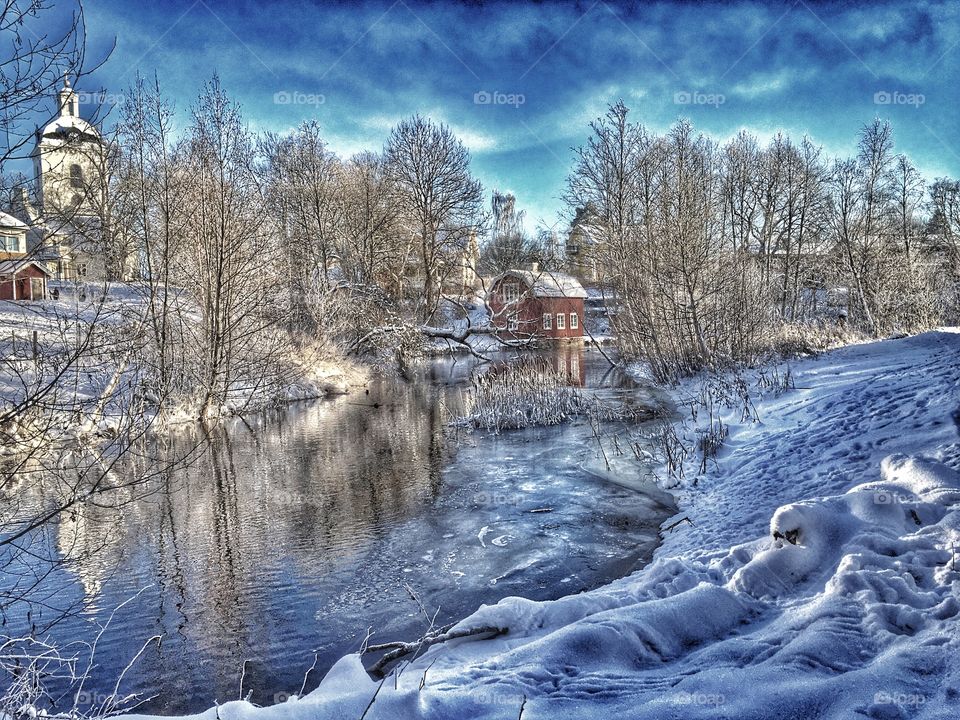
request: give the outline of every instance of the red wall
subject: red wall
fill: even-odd
[[[509,277],[500,280],[492,286],[488,302],[494,314],[494,325],[498,328],[497,337],[505,340],[528,339],[532,336],[553,339],[583,338],[584,300],[580,298],[557,297],[537,298],[531,297],[529,290],[519,279]],[[521,283],[521,299],[507,310],[502,298],[501,287],[504,281]],[[508,328],[508,312],[516,312],[520,327],[513,333]],[[543,330],[543,314],[548,312],[553,316],[550,330]],[[556,313],[563,313],[565,317],[565,329],[557,330]],[[570,329],[569,315],[574,312],[578,315],[579,323],[576,329]]]
[[[16,296],[18,300],[30,299],[30,278],[46,279],[46,277],[42,272],[32,265],[28,265],[27,267],[17,272],[16,277],[17,289]],[[14,300],[14,295],[13,289],[14,283],[10,278],[0,282],[0,300]],[[42,295],[39,296],[35,295],[35,300],[43,299]]]

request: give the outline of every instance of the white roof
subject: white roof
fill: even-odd
[[[32,265],[48,276],[52,276],[51,271],[42,264],[30,259],[12,259],[0,261],[0,274],[13,274],[21,271],[27,267]]]
[[[525,282],[532,290],[534,297],[553,297],[586,298],[587,294],[580,282],[571,276],[563,273],[547,271],[509,270],[502,274],[501,278],[509,276],[517,277]]]
[[[71,131],[75,131],[83,135],[88,135],[96,138],[100,137],[99,132],[95,127],[81,117],[69,115],[62,115],[55,118],[44,126],[40,133],[40,139],[52,135],[69,135]]]
[[[28,230],[28,226],[18,219],[4,212],[0,212],[0,228],[11,228],[23,231]]]

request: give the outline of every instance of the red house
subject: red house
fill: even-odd
[[[29,260],[8,259],[0,261],[0,300],[11,300],[16,301],[45,299],[47,295],[47,282],[51,275],[50,271],[40,263]]]
[[[581,339],[583,335],[584,302],[587,294],[579,282],[571,276],[561,273],[533,270],[510,270],[496,277],[491,285],[487,300],[493,314],[492,322],[497,329],[497,337],[505,341],[556,340]]]

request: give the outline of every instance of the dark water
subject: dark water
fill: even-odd
[[[91,701],[111,692],[118,675],[151,636],[162,636],[161,644],[149,643],[120,689],[153,697],[140,710],[161,713],[195,712],[239,696],[244,663],[243,694],[264,705],[299,691],[308,667],[317,662],[305,686],[311,690],[338,657],[357,649],[370,628],[375,642],[418,637],[426,623],[411,591],[440,624],[461,618],[481,605],[513,594],[543,600],[595,587],[644,563],[656,545],[659,523],[672,512],[670,500],[642,480],[643,471],[604,448],[614,467],[608,472],[590,427],[584,423],[499,434],[472,433],[451,444],[447,424],[450,412],[457,412],[472,361],[438,360],[409,380],[378,379],[364,392],[237,420],[212,435],[184,437],[183,442],[201,442],[207,451],[192,467],[160,482],[155,492],[126,506],[118,518],[86,513],[56,529],[60,551],[89,549],[79,562],[55,573],[58,605],[81,604],[86,609],[52,628],[55,639],[88,639],[114,613],[98,644],[96,671],[85,687]],[[599,353],[566,348],[550,357],[575,382],[603,395],[641,404],[651,403],[650,391],[611,369]]]

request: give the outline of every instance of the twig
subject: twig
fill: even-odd
[[[315,651],[313,664],[310,667],[305,673],[303,681],[298,697],[302,697],[305,693],[305,689],[309,675],[315,668],[317,664],[318,660],[318,653]]]
[[[245,677],[245,672],[248,661],[249,660],[245,659],[242,664],[242,669],[239,686],[239,699],[243,701],[243,685]]]
[[[377,652],[389,649],[370,669],[370,673],[376,676],[382,674],[385,667],[390,663],[409,654],[417,652],[422,648],[460,638],[488,635],[494,637],[508,633],[508,629],[494,626],[482,626],[477,628],[458,630],[448,630],[444,632],[431,635],[425,635],[416,642],[397,642],[368,647],[366,652]]]
[[[686,516],[664,528],[662,532],[669,532],[671,531],[682,523],[686,522],[692,525],[694,524],[692,520]]]
[[[364,720],[375,701],[387,678],[385,676],[381,681],[361,716],[359,720]]]

